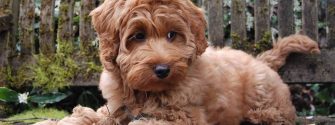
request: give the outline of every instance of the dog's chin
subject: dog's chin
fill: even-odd
[[[157,77],[149,66],[136,66],[131,69],[129,73],[128,71],[126,82],[131,89],[136,90],[150,92],[159,92],[173,89],[173,88],[177,87],[182,80],[185,79],[187,70],[187,65],[185,64],[180,64],[182,65],[177,65],[172,67],[170,72],[168,76],[167,77],[162,79]]]

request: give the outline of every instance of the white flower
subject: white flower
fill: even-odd
[[[22,93],[21,95],[21,93],[18,95],[19,103],[23,103],[27,104],[27,100],[28,98],[29,92],[25,92],[27,93]]]

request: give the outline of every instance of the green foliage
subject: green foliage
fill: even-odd
[[[315,96],[315,114],[324,115],[328,115],[335,114],[334,108],[332,112],[331,110],[332,107],[335,108],[335,95],[334,93],[335,89],[335,85],[330,85],[326,87],[323,87],[318,84],[314,84],[316,85],[313,85],[313,88],[316,93]]]
[[[21,94],[15,91],[5,87],[0,87],[0,101],[7,103],[13,103],[17,104],[22,103],[35,103],[39,105],[40,107],[44,107],[47,104],[51,104],[59,102],[67,97],[68,97],[68,95],[63,93],[58,92],[48,93],[43,94],[35,93],[29,94],[29,92],[28,92]],[[33,104],[28,104],[31,105]]]
[[[0,122],[0,124],[5,125],[9,124],[8,125],[20,122],[21,123],[30,124],[45,120],[44,119],[44,118],[57,119],[61,119],[68,115],[68,113],[64,111],[61,111],[56,109],[38,108],[39,109],[34,109],[27,111],[24,112],[10,117],[6,119],[3,119],[8,122]],[[28,119],[26,120],[21,120],[23,119]]]
[[[78,66],[77,64],[72,57],[74,49],[73,45],[68,42],[60,42],[63,44],[58,44],[57,54],[53,55],[49,55],[47,56],[42,54],[36,55],[35,56],[36,62],[37,63],[32,66],[34,79],[33,83],[33,87],[36,88],[41,88],[47,92],[56,91],[70,85],[78,70]]]
[[[47,104],[52,104],[58,102],[59,102],[67,97],[69,95],[63,94],[65,93],[53,92],[55,93],[50,93],[39,95],[34,95],[29,98],[30,101],[36,103],[41,107],[43,107]]]
[[[10,89],[4,87],[0,87],[0,101],[7,102],[17,102],[19,101],[18,97],[18,93]]]
[[[263,52],[272,48],[271,36],[271,32],[266,32],[263,36],[261,40],[256,42],[256,44],[254,46],[255,50],[254,51],[255,54],[259,54],[259,53]]]
[[[305,94],[306,92],[311,95],[308,96],[304,95],[304,101],[306,101],[310,108],[306,107],[305,106],[302,110],[296,113],[300,116],[306,116],[323,115],[325,116],[330,115],[334,115],[335,113],[335,92],[334,94],[335,89],[335,85],[333,84],[306,84],[304,90],[302,90]]]
[[[15,69],[11,67],[12,66],[8,66],[4,68],[0,71],[0,77],[1,75],[0,81],[4,81],[6,84],[7,85],[16,88],[20,88],[25,86],[26,84],[27,83],[32,81],[33,77],[31,73],[31,70],[28,65],[23,65]],[[15,70],[15,73],[14,71]]]
[[[0,118],[3,118],[9,115],[10,114],[14,113],[14,109],[9,105],[8,105],[5,103],[0,101]]]
[[[258,41],[255,43],[250,42],[246,40],[242,40],[236,33],[232,33],[231,36],[233,40],[232,48],[242,50],[248,53],[250,53],[254,55],[256,55],[267,50],[271,49],[272,47],[271,37],[271,33],[270,32],[266,32],[260,41]]]
[[[253,52],[253,43],[250,42],[246,40],[241,39],[241,38],[238,34],[234,33],[232,33],[231,36],[232,40],[234,41],[232,45],[232,48],[242,50],[246,52],[251,53]]]

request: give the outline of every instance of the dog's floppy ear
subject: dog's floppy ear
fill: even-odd
[[[206,49],[208,45],[205,34],[206,26],[207,25],[204,14],[204,11],[196,6],[190,1],[188,1],[189,5],[188,11],[191,13],[187,16],[189,16],[191,27],[191,31],[194,35],[195,39],[195,41],[194,41],[197,48],[197,55],[201,55]]]
[[[110,71],[115,71],[117,67],[115,61],[118,54],[118,50],[120,42],[119,33],[118,26],[117,28],[117,23],[120,17],[120,15],[119,10],[120,12],[124,3],[124,0],[105,0],[104,3],[97,8],[93,10],[90,14],[92,17],[92,23],[94,27],[98,34],[100,41],[99,45],[100,49],[100,59],[105,69],[109,70]]]

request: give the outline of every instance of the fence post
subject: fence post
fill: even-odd
[[[208,10],[208,1],[210,0],[201,0],[202,2],[202,6],[201,7],[206,10]]]
[[[328,0],[327,3],[327,20],[329,31],[327,35],[327,42],[328,42],[326,46],[328,47],[326,48],[334,48],[335,46],[335,1],[333,0]]]
[[[21,55],[26,56],[30,56],[35,52],[34,49],[35,49],[34,44],[34,31],[35,5],[35,1],[33,0],[21,0],[21,4],[20,9],[21,10],[19,20],[19,34],[20,32],[19,40],[21,44]]]
[[[74,6],[75,0],[61,0],[60,7],[58,23],[58,27],[57,38],[58,45],[65,44],[69,45],[69,46],[73,47],[74,38],[73,37],[74,33],[73,32],[73,18]],[[57,51],[62,51],[59,46],[57,49]]]
[[[95,7],[95,1],[89,0],[81,0],[80,23],[80,35],[79,33],[80,39],[80,49],[82,53],[87,54],[88,54],[92,46],[92,42],[95,38],[95,32],[91,24],[91,18],[89,15],[89,14]]]
[[[222,47],[225,45],[224,40],[224,21],[223,5],[223,0],[208,0],[208,22],[209,40],[214,46],[218,46]]]
[[[246,1],[244,0],[232,0],[231,10],[231,34],[233,42],[235,42],[240,41],[238,40],[244,41],[247,39],[246,28]]]
[[[54,33],[54,16],[55,0],[42,0],[41,3],[41,11],[40,20],[41,18],[40,27],[40,31],[39,29],[40,35],[40,43],[39,41],[40,49],[41,53],[47,55],[51,54],[55,52]]]
[[[8,63],[8,48],[7,46],[9,41],[8,36],[9,38],[9,31],[8,33],[9,27],[10,27],[8,22],[10,22],[10,15],[9,17],[10,11],[10,1],[8,0],[0,0],[0,75],[2,71]],[[1,85],[1,81],[2,81],[0,77],[0,87]]]
[[[255,41],[258,42],[262,40],[262,38],[263,38],[268,35],[271,35],[270,26],[270,5],[269,0],[255,0]]]
[[[318,0],[303,0],[302,3],[302,28],[304,33],[313,39],[317,41],[318,41],[318,7]]]
[[[9,51],[8,56],[10,57],[9,59],[11,62],[11,58],[15,57],[17,55],[16,46],[18,39],[18,29],[19,31],[18,24],[19,20],[20,6],[20,0],[11,0],[11,2],[12,2],[10,7],[11,9],[11,18],[12,16],[11,23],[12,24],[11,26],[9,38],[8,47]]]
[[[278,18],[279,32],[279,36],[281,37],[285,37],[295,33],[294,16],[294,1],[292,0],[279,0],[278,7]]]

